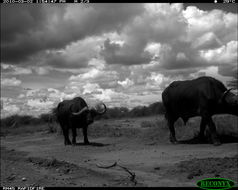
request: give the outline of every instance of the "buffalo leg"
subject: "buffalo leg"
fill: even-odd
[[[71,143],[69,139],[68,130],[67,126],[63,126],[62,128],[64,137],[64,144],[67,145],[71,145]]]
[[[221,144],[220,140],[218,139],[218,135],[217,135],[215,123],[213,121],[211,117],[209,117],[208,120],[208,125],[211,132],[211,134],[212,140],[214,145],[216,146]]]
[[[201,120],[200,126],[199,139],[203,139],[204,137],[204,133],[206,126],[207,123],[205,119],[203,117]]]
[[[76,140],[77,132],[75,127],[72,127],[72,144],[75,145],[76,145]]]
[[[84,141],[85,144],[89,144],[88,138],[87,135],[87,126],[85,127],[83,127],[83,131]]]
[[[170,142],[176,144],[177,144],[177,141],[175,135],[174,120],[172,120],[168,119],[168,124],[170,132]]]

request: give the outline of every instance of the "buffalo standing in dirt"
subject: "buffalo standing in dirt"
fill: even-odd
[[[95,108],[89,108],[86,103],[85,100],[80,97],[77,97],[71,100],[65,100],[59,103],[56,112],[56,116],[59,123],[62,129],[64,137],[64,144],[66,145],[70,145],[71,143],[70,139],[69,138],[69,129],[73,130],[72,131],[72,144],[76,144],[76,134],[77,136],[76,129],[81,127],[83,131],[84,141],[85,144],[89,144],[88,138],[87,135],[87,129],[89,124],[93,123],[95,115],[101,115],[105,113],[107,109],[105,105],[106,104],[102,104],[104,107],[104,109],[100,111]]]
[[[167,120],[170,131],[170,141],[173,143],[177,143],[174,126],[175,121],[180,117],[182,118],[185,124],[190,117],[198,116],[202,117],[201,121],[200,128],[199,138],[203,138],[206,125],[209,127],[214,145],[219,145],[221,144],[216,132],[216,127],[211,117],[215,114],[232,114],[238,116],[238,96],[230,92],[231,89],[228,90],[221,82],[211,77],[201,77],[193,80],[179,81],[174,81],[163,91],[162,96],[163,103],[166,110],[165,117]]]

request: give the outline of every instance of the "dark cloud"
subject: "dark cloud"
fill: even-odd
[[[105,59],[108,64],[117,64],[132,65],[147,64],[151,61],[153,56],[146,49],[147,45],[152,42],[156,43],[155,42],[163,44],[166,43],[173,43],[177,39],[181,38],[186,35],[186,30],[187,24],[184,18],[181,17],[182,6],[171,6],[167,4],[153,6],[149,4],[146,4],[146,11],[139,16],[134,18],[123,30],[123,35],[124,45],[119,45],[110,41],[110,39],[105,40],[104,44],[104,48],[101,52]]]
[[[238,66],[234,64],[234,65],[229,64],[225,65],[225,64],[223,65],[218,67],[218,73],[223,76],[227,76],[232,77],[236,76],[238,72],[237,67]]]
[[[237,15],[231,13],[227,13],[220,10],[215,10],[208,12],[201,11],[195,7],[187,7],[185,10],[181,4],[166,4],[152,5],[146,4],[146,11],[137,17],[128,25],[123,30],[122,40],[125,42],[122,45],[109,39],[105,40],[101,53],[107,64],[138,65],[156,63],[155,65],[147,68],[150,72],[156,71],[169,76],[181,76],[188,77],[192,74],[197,72],[202,69],[205,69],[211,66],[219,66],[220,74],[227,76],[230,67],[223,65],[232,63],[237,57],[237,48],[235,48],[237,37]],[[152,44],[157,44],[158,50],[147,51],[147,47]],[[211,24],[210,20],[214,20]]]
[[[141,4],[132,5],[130,4],[95,4],[87,6],[87,7],[81,4],[67,5],[66,4],[61,6],[54,5],[40,6],[31,5],[23,6],[19,5],[9,6],[10,5],[1,6],[1,49],[2,61],[15,63],[25,60],[36,53],[44,50],[65,48],[64,47],[72,42],[83,39],[88,36],[103,34],[103,32],[119,30],[133,17],[143,11],[143,8]]]
[[[41,5],[39,5],[37,9],[36,6],[32,4],[28,4],[8,5],[5,4],[1,5],[1,42],[6,43],[8,44],[13,43],[22,35],[31,31],[29,30],[34,30],[38,29],[43,26],[43,22],[46,18],[42,11]]]
[[[237,15],[237,5],[234,3],[184,3],[185,8],[186,7],[191,6],[195,6],[200,9],[206,11],[210,11],[216,9],[222,10],[228,12],[236,13]]]
[[[90,60],[86,57],[81,57],[77,59],[71,59],[64,55],[59,53],[53,53],[48,55],[44,58],[45,62],[44,64],[54,66],[52,67],[61,68],[83,68],[88,66],[88,60]]]
[[[52,5],[47,7],[42,5],[36,6],[32,4],[24,5],[19,4],[17,5],[7,5],[1,6],[1,54],[3,62],[20,62],[25,60],[35,53],[49,48],[56,48],[61,46],[65,43],[60,39],[56,40],[56,38],[48,28],[49,23],[49,19],[56,13],[59,20],[64,12],[64,8]]]
[[[133,46],[126,44],[122,45],[122,47],[118,44],[111,42],[108,38],[104,43],[104,48],[101,52],[101,54],[104,58],[107,63],[110,64],[116,64],[129,65],[133,65],[140,64],[149,63],[151,59],[151,55],[143,50],[144,46],[142,46],[138,44],[137,49],[133,47],[136,45],[134,43]]]

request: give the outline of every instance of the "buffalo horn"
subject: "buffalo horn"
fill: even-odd
[[[84,107],[84,108],[77,112],[72,112],[73,115],[80,115],[84,112],[88,110],[88,107]]]
[[[97,114],[101,115],[105,113],[107,110],[106,106],[103,102],[102,105],[104,106],[104,110],[100,112],[97,110],[97,112],[96,110]]]
[[[230,91],[234,89],[235,88],[231,88],[227,90],[223,93],[221,100],[223,102],[224,102],[227,95]]]

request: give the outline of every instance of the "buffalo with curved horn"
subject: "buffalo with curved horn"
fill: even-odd
[[[85,144],[89,144],[89,143],[87,135],[87,129],[89,124],[93,123],[94,119],[95,116],[104,114],[105,113],[107,109],[105,104],[104,103],[100,104],[103,105],[103,109],[100,111],[99,107],[102,107],[99,105],[97,106],[98,110],[94,107],[88,107],[84,99],[80,97],[77,97],[71,100],[65,100],[59,103],[56,112],[56,116],[59,123],[62,129],[64,137],[64,144],[70,146],[71,142],[69,138],[69,129],[73,130],[72,131],[72,144],[76,144],[76,135],[77,137],[76,129],[81,127],[83,131],[84,141]]]
[[[228,89],[219,81],[211,77],[201,77],[193,80],[179,81],[174,81],[163,91],[162,96],[163,103],[166,110],[165,117],[167,120],[170,131],[170,141],[173,143],[177,143],[175,135],[174,123],[179,117],[183,119],[185,125],[190,117],[201,116],[200,130],[199,137],[203,138],[206,125],[209,127],[214,145],[219,145],[221,144],[216,132],[216,128],[215,124],[212,119],[212,116],[216,114],[230,114],[238,116],[238,96],[229,91],[233,89]]]

